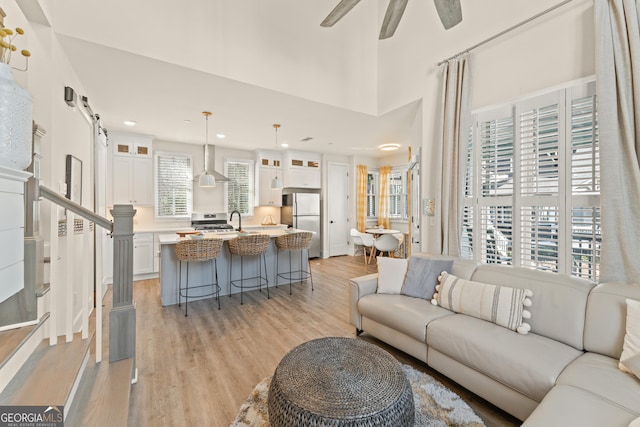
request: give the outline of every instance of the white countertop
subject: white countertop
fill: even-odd
[[[238,236],[238,232],[234,231],[228,232],[216,232],[204,233],[204,239],[215,239],[230,240]],[[175,233],[171,234],[163,234],[158,236],[159,243],[162,245],[169,244],[175,244],[179,241],[189,239],[189,237],[180,237]],[[273,238],[281,236],[288,233],[284,230],[280,229],[275,229],[271,230],[264,230],[252,232],[252,234],[265,234]],[[307,231],[303,230],[297,229],[294,231]]]
[[[161,227],[149,228],[134,226],[134,233],[163,233],[170,234],[175,232],[190,231],[194,231],[194,228],[189,226],[179,227]],[[266,225],[259,225],[255,224],[253,225],[243,225],[243,229],[248,230],[262,229],[267,227],[277,229],[283,229],[288,227],[284,224]],[[237,223],[229,223],[235,228],[237,227]]]

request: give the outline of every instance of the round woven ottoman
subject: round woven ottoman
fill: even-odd
[[[330,337],[309,341],[291,350],[280,362],[272,378],[268,398],[269,425],[286,427],[297,426],[414,426],[414,405],[411,387],[398,361],[389,354],[374,345],[358,339],[335,337]]]

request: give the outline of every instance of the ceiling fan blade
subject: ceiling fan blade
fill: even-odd
[[[391,0],[385,14],[385,16],[381,28],[379,39],[385,39],[393,36],[403,14],[407,4],[408,0]]]
[[[341,0],[337,5],[322,22],[320,25],[323,27],[331,27],[337,22],[353,8],[361,0]]]
[[[434,0],[435,7],[442,23],[445,29],[448,29],[456,25],[462,21],[462,12],[461,7],[460,0]]]

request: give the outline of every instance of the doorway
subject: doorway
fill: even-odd
[[[328,163],[327,191],[327,205],[328,219],[327,223],[328,231],[328,244],[330,257],[344,255],[348,254],[348,216],[349,208],[348,203],[349,199],[348,190],[348,165],[341,163]]]

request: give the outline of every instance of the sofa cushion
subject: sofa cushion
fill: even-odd
[[[408,296],[431,300],[435,291],[435,288],[438,282],[438,276],[444,271],[451,272],[453,264],[453,260],[440,259],[412,256],[409,258],[407,271],[401,293]]]
[[[427,327],[427,345],[463,364],[539,402],[554,384],[558,376],[567,365],[582,353],[572,347],[551,339],[535,334],[521,335],[489,322],[461,314],[434,319]]]
[[[450,272],[455,275],[461,278],[469,280],[479,264],[477,261],[470,260],[466,259],[462,259],[446,255],[436,254],[431,254],[424,252],[420,252],[411,255],[413,256],[432,259],[447,260],[452,260],[453,264]]]
[[[620,359],[619,367],[623,372],[631,373],[640,379],[640,301],[627,299],[626,332],[624,340],[623,349]]]
[[[594,288],[589,296],[585,325],[584,342],[585,350],[602,354],[616,359],[620,358],[623,346],[626,324],[626,316],[627,310],[626,299],[640,300],[640,286],[612,282],[598,285]]]
[[[531,332],[568,344],[579,350],[583,350],[583,337],[586,305],[589,292],[595,285],[590,281],[560,274],[535,270],[527,268],[485,264],[478,267],[472,276],[472,280],[491,284],[529,289],[533,292],[533,306],[527,309],[531,312],[531,319],[527,321],[531,326]]]
[[[453,313],[440,307],[433,306],[429,301],[422,299],[409,297],[402,295],[375,294],[365,296],[358,301],[358,309],[361,315],[396,330],[417,340],[426,343],[425,337],[427,324],[434,319],[445,316],[452,315]]]
[[[437,292],[434,296],[432,303],[456,312],[476,317],[491,322],[522,334],[527,334],[530,329],[529,324],[523,322],[523,318],[530,319],[530,312],[523,308],[531,306],[531,291],[512,287],[500,286],[461,279],[453,275],[443,272],[438,279],[440,283],[437,287]]]
[[[578,358],[565,369],[558,379],[558,384],[568,385],[586,390],[590,392],[640,415],[640,380],[630,374],[620,371],[617,365],[619,360],[598,354],[588,352]]]
[[[640,417],[638,417],[629,424],[629,427],[640,427]]]
[[[548,427],[552,426],[575,427],[627,426],[637,415],[613,402],[604,399],[586,390],[566,385],[556,385],[548,394],[522,425],[522,427]]]
[[[406,259],[399,258],[377,257],[378,276],[377,293],[394,294],[399,294],[403,285],[408,263]]]

